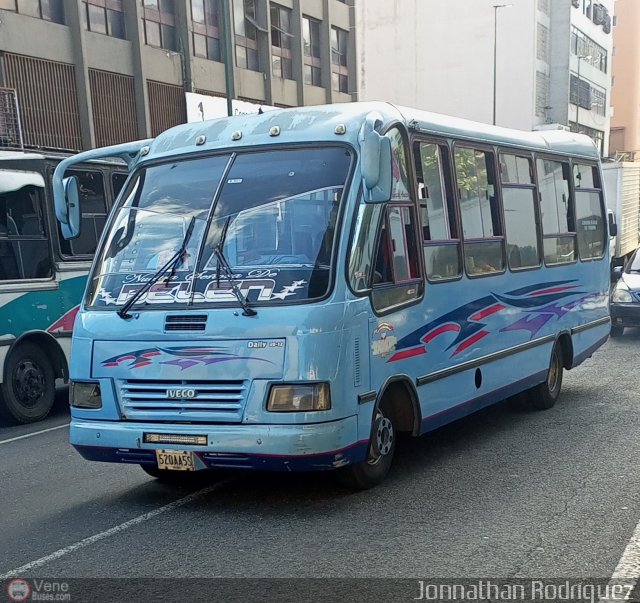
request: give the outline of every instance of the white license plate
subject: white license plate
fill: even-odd
[[[191,451],[167,450],[156,450],[156,457],[158,468],[163,469],[179,471],[195,471],[195,454]]]

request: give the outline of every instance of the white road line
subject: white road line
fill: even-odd
[[[623,585],[634,588],[640,578],[640,522],[636,527],[632,536],[622,556],[617,565],[609,582],[609,592],[612,593],[612,589],[617,585]],[[599,603],[607,603],[616,600],[613,596],[601,598]],[[627,588],[626,587],[621,596],[627,595]],[[619,594],[618,594],[617,601],[622,600]]]
[[[84,539],[73,544],[58,550],[46,556],[26,564],[20,567],[0,575],[0,581],[17,576],[21,576],[30,571],[101,540],[117,534],[167,512],[188,504],[222,486],[232,481],[232,478],[216,483],[166,505],[134,518],[119,525]]]
[[[0,445],[9,443],[24,439],[45,433],[53,431],[64,428],[69,426],[69,422],[65,424],[54,427],[30,433],[20,436],[4,440],[0,440]]]

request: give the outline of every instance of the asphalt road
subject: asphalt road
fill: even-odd
[[[640,331],[631,330],[621,339],[611,340],[591,359],[565,376],[561,401],[550,411],[534,412],[511,400],[421,438],[401,441],[392,475],[377,489],[353,494],[336,485],[330,475],[228,474],[188,488],[163,486],[135,467],[85,462],[66,442],[66,429],[57,429],[9,442],[5,440],[63,425],[68,421],[62,389],[54,415],[38,425],[0,428],[0,577],[20,567],[20,576],[93,577],[517,577],[574,578],[611,576],[640,518],[640,501],[638,368],[640,364]]]

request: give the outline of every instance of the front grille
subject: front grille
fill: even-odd
[[[166,421],[211,423],[222,422],[241,422],[248,388],[248,382],[241,380],[215,381],[153,381],[132,380],[123,382],[120,387],[120,402],[125,419],[141,421]],[[193,390],[196,396],[187,398],[170,398],[167,390]]]
[[[207,314],[203,315],[170,315],[166,317],[165,326],[165,331],[204,331],[206,326],[207,318]]]

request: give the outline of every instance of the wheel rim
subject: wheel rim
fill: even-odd
[[[547,381],[547,385],[550,392],[555,392],[558,386],[559,380],[560,370],[559,363],[559,359],[557,351],[554,351],[550,368],[549,369]]]
[[[371,439],[371,444],[369,454],[367,461],[369,465],[376,465],[391,452],[395,436],[393,423],[378,410]]]
[[[44,373],[38,364],[30,359],[24,359],[17,364],[14,374],[13,382],[14,390],[16,397],[25,407],[34,407],[44,395],[46,391],[46,382]]]

